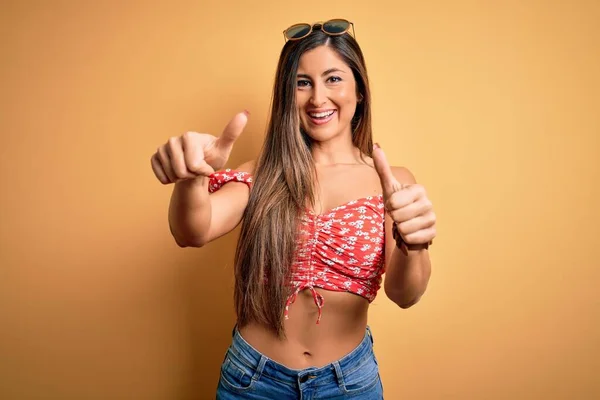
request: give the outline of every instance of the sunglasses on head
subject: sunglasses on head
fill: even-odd
[[[355,37],[353,23],[344,19],[332,19],[327,21],[314,23],[315,24],[301,23],[295,24],[283,31],[285,40],[299,40],[304,38],[311,34],[313,30],[317,30],[319,29],[325,33],[332,36],[338,36],[347,33],[352,27],[352,36]]]

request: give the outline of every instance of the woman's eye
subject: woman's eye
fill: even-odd
[[[340,77],[336,76],[332,76],[327,80],[334,83],[338,82],[342,80]]]
[[[298,80],[297,85],[299,87],[306,87],[310,85],[310,82],[307,80]]]

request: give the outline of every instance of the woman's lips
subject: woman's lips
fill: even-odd
[[[327,123],[332,120],[335,115],[337,111],[338,110],[326,110],[328,111],[311,112],[307,112],[307,114],[311,122],[316,125],[323,125]]]

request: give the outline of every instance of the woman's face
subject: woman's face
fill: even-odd
[[[300,59],[297,77],[296,101],[302,127],[311,138],[316,141],[325,141],[337,136],[352,134],[351,122],[355,112],[357,103],[356,83],[352,71],[333,49],[327,46],[320,46],[303,54]]]

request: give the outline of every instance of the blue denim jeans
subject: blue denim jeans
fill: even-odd
[[[373,350],[373,339],[371,331],[369,326],[361,343],[347,355],[330,364],[320,368],[312,367],[300,370],[291,369],[268,358],[256,350],[242,338],[237,329],[234,330],[232,343],[227,351],[221,370],[221,374],[216,396],[217,400],[245,399],[258,400],[288,400],[336,399],[379,400],[383,399],[383,390],[377,362]]]

